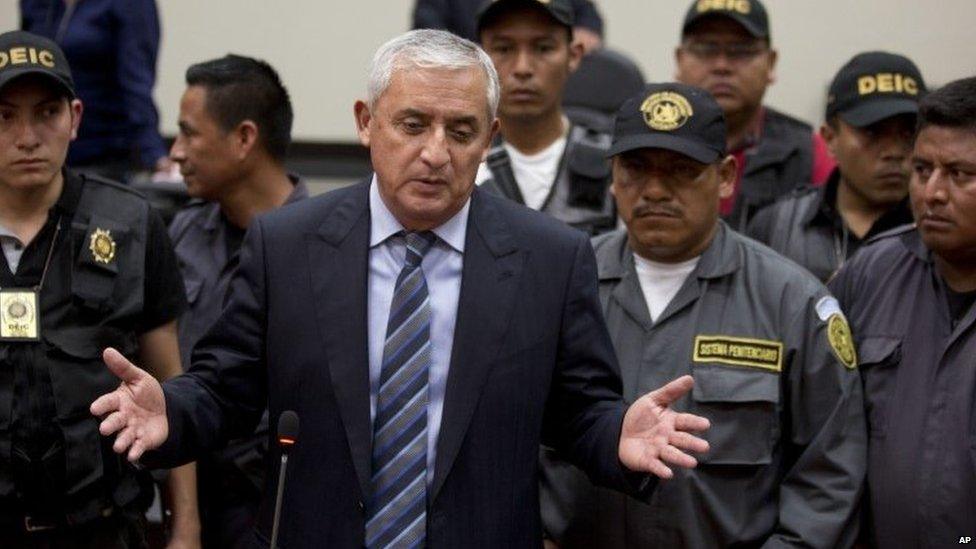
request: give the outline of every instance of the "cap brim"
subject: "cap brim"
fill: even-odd
[[[910,99],[894,98],[882,98],[862,104],[838,113],[839,117],[847,123],[856,127],[863,127],[868,126],[890,117],[905,114],[918,115],[918,102]]]
[[[24,67],[26,68],[11,69],[4,72],[0,77],[0,91],[14,81],[27,76],[36,76],[43,77],[56,86],[64,90],[70,98],[75,98],[76,94],[73,88],[60,77],[46,70],[32,67]]]
[[[623,138],[613,143],[606,155],[609,158],[625,152],[645,148],[653,148],[670,150],[687,156],[699,162],[710,163],[718,159],[720,155],[718,151],[685,138],[673,135],[659,134],[645,134],[643,135],[631,136]]]
[[[696,16],[687,22],[682,29],[682,35],[687,34],[689,28],[699,22],[709,18],[724,18],[732,20],[740,25],[751,35],[755,38],[768,38],[768,33],[762,29],[755,25],[753,21],[745,17],[730,13],[711,12]]]

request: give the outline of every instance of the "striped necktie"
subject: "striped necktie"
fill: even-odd
[[[427,286],[421,266],[422,259],[437,238],[432,232],[407,232],[406,237],[406,259],[395,285],[384,346],[374,425],[372,464],[372,495],[369,519],[366,526],[366,547],[371,549],[385,547],[421,547],[425,544],[426,528],[427,409],[428,399],[428,376],[431,358],[430,326],[431,312]]]

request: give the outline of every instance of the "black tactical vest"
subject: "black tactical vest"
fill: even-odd
[[[10,346],[27,346],[33,363],[45,361],[50,377],[50,393],[31,397],[53,399],[57,425],[63,436],[63,500],[68,522],[81,523],[104,514],[107,509],[132,503],[141,494],[140,479],[129,464],[111,450],[111,438],[103,438],[98,431],[99,420],[90,414],[89,407],[95,398],[116,388],[119,383],[102,361],[101,352],[107,346],[113,346],[131,359],[137,350],[137,326],[143,307],[144,280],[149,205],[141,196],[123,186],[91,176],[80,176],[83,187],[75,215],[62,223],[62,236],[52,253],[48,273],[39,297],[41,342],[0,343],[0,359],[5,362]],[[17,480],[12,471],[12,388],[11,377],[0,377],[0,498],[7,508],[16,497]],[[12,365],[4,364],[3,369],[9,372]]]
[[[757,211],[793,190],[810,182],[813,166],[813,136],[811,126],[801,121],[765,106],[765,119],[759,143],[746,153],[744,170],[738,196],[732,212],[724,220],[735,230],[744,231],[748,222]]]
[[[575,125],[570,128],[565,149],[558,168],[556,178],[540,210],[555,218],[592,235],[600,234],[615,229],[617,220],[615,204],[609,192],[610,178],[610,165],[605,156],[611,144],[611,136]],[[495,143],[486,159],[493,178],[481,184],[484,190],[525,204],[511,167],[511,160],[499,139]]]

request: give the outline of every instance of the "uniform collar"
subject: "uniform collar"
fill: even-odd
[[[837,225],[841,221],[839,213],[836,208],[836,200],[840,177],[839,169],[835,167],[831,172],[826,182],[823,186],[816,189],[816,207],[808,209],[803,224],[806,226],[812,226],[818,224],[833,227]]]
[[[63,168],[63,187],[58,200],[53,206],[51,210],[52,214],[57,213],[63,215],[67,218],[71,218],[77,210],[84,185],[84,176],[78,174]]]
[[[203,221],[203,229],[211,233],[217,230],[222,224],[227,222],[225,217],[222,214],[221,208],[217,202],[213,202],[209,211]],[[286,205],[308,197],[308,191],[306,186],[297,175],[288,172],[287,176],[294,187],[292,191],[287,198],[283,205]]]
[[[708,279],[724,277],[738,270],[741,265],[741,255],[738,244],[731,234],[731,230],[725,222],[720,219],[712,241],[703,253],[694,274],[700,279]]]
[[[825,185],[817,189],[815,198],[817,202],[816,207],[809,208],[803,221],[805,226],[821,225],[837,229],[843,225],[843,221],[836,206],[840,175],[839,169],[835,167],[831,173]],[[865,236],[865,239],[898,226],[913,222],[909,201],[907,195],[904,199],[877,219]]]
[[[711,242],[702,254],[693,275],[700,279],[711,279],[726,276],[738,270],[741,265],[741,254],[735,238],[730,234],[731,230],[724,221],[718,219],[718,226]],[[620,279],[628,272],[635,271],[633,252],[628,244],[627,234],[625,230],[621,230],[608,235],[607,249],[612,250],[611,254],[599,257],[598,271],[600,280]]]

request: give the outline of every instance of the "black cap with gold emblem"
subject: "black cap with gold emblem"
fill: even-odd
[[[713,17],[724,17],[732,20],[744,27],[747,32],[756,38],[770,39],[770,30],[767,12],[763,4],[758,0],[694,0],[686,13],[682,29],[682,37],[686,34],[693,25],[703,19]]]
[[[540,8],[550,15],[557,22],[571,29],[575,23],[575,13],[571,0],[488,0],[483,3],[478,12],[477,27],[479,32],[494,18],[506,10],[526,6]]]
[[[925,83],[917,66],[905,56],[885,52],[875,51],[858,54],[842,67],[830,85],[826,110],[826,121],[836,116],[856,127],[864,127],[896,115],[905,114],[917,114],[919,101],[926,92]]]
[[[0,34],[0,90],[15,79],[26,75],[33,74],[47,77],[71,96],[75,98],[74,84],[66,57],[58,45],[49,39],[24,31],[12,31]]]
[[[703,163],[710,163],[725,156],[726,142],[726,126],[722,109],[708,92],[700,88],[678,83],[649,84],[641,93],[626,100],[616,114],[613,133],[613,141],[607,156],[614,156],[632,150],[644,148],[658,148],[670,150],[683,154]]]

